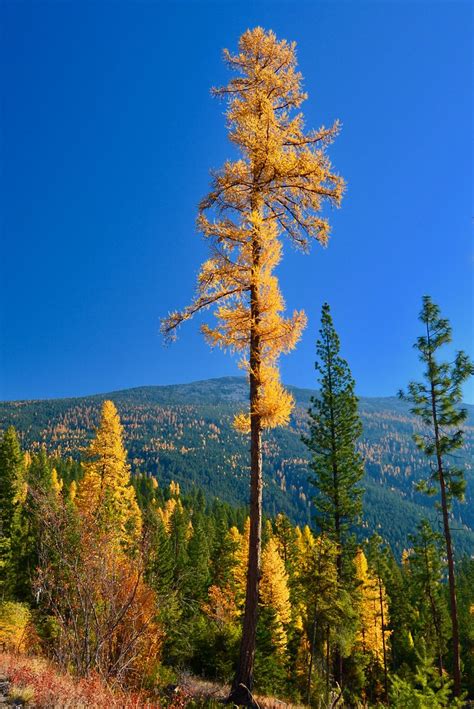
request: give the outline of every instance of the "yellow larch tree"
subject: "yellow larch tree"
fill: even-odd
[[[53,467],[51,473],[51,481],[52,489],[55,495],[58,496],[61,492],[63,488],[63,481],[58,475],[56,468]]]
[[[74,502],[76,498],[77,494],[77,482],[74,480],[72,480],[69,487],[69,501]]]
[[[167,500],[162,508],[158,508],[158,513],[162,520],[165,528],[169,534],[171,523],[171,519],[177,506],[182,513],[183,509],[182,506],[181,501],[174,497]]]
[[[112,401],[104,401],[102,408],[100,423],[95,436],[91,442],[87,451],[87,460],[84,464],[85,473],[83,478],[78,485],[75,500],[79,512],[86,518],[97,518],[112,532],[116,534],[117,539],[122,545],[127,546],[136,542],[140,536],[142,524],[142,517],[130,479],[130,468],[127,462],[127,454],[123,442],[123,430],[117,410]]]
[[[304,311],[295,311],[289,318],[283,315],[285,306],[274,271],[282,256],[281,236],[285,234],[296,247],[306,251],[312,238],[326,246],[329,234],[329,223],[320,213],[325,202],[339,206],[345,182],[332,169],[325,149],[338,133],[338,122],[329,128],[305,132],[300,106],[307,97],[302,88],[302,78],[296,67],[295,43],[278,40],[274,33],[258,27],[241,35],[237,54],[224,50],[224,61],[236,75],[225,87],[214,89],[214,94],[226,100],[229,137],[240,153],[239,159],[226,161],[222,168],[214,173],[211,192],[200,204],[198,226],[209,243],[210,257],[202,266],[198,277],[196,298],[183,311],[171,313],[161,324],[165,337],[174,338],[177,327],[200,311],[212,307],[218,320],[214,326],[204,324],[201,329],[209,343],[239,353],[249,378],[249,409],[236,416],[235,424],[239,430],[250,433],[251,472],[250,489],[250,513],[251,523],[245,611],[239,666],[234,682],[234,700],[239,699],[238,689],[241,684],[248,690],[252,688],[261,558],[262,479],[262,429],[287,424],[293,405],[293,398],[280,383],[278,365],[280,355],[294,349],[306,322]]]
[[[235,527],[231,527],[229,531],[229,535],[231,539],[235,544],[235,551],[233,554],[233,565],[232,570],[233,584],[235,596],[235,600],[238,608],[242,609],[245,601],[246,581],[249,550],[249,543],[250,521],[247,517],[244,526],[243,534]]]
[[[233,526],[228,530],[227,535],[233,549],[230,556],[231,566],[230,577],[223,587],[216,585],[211,585],[208,591],[208,600],[203,606],[204,613],[219,624],[223,625],[236,622],[241,617],[245,599],[246,577],[248,558],[249,526],[249,519],[247,517],[242,534],[237,527]]]
[[[263,550],[262,559],[262,574],[260,584],[260,601],[263,606],[273,610],[275,617],[275,630],[274,644],[281,650],[285,650],[287,643],[287,634],[286,629],[291,619],[291,608],[287,574],[283,560],[279,554],[277,542],[274,537],[271,537]]]
[[[369,571],[367,559],[363,551],[359,549],[355,558],[356,577],[359,581],[360,603],[360,626],[357,638],[357,642],[362,651],[370,654],[380,667],[384,668],[384,644],[387,649],[391,631],[387,629],[389,622],[388,605],[385,590],[381,581],[374,578]]]

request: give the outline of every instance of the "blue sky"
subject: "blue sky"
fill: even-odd
[[[199,334],[199,320],[185,325],[176,344],[164,348],[159,333],[159,318],[190,300],[199,264],[206,256],[205,244],[195,230],[196,206],[208,190],[209,172],[232,154],[224,126],[223,105],[210,97],[209,88],[229,78],[221,59],[222,47],[235,48],[238,37],[246,28],[260,25],[297,44],[299,63],[309,97],[303,108],[308,128],[341,119],[344,128],[330,151],[333,164],[349,183],[341,209],[329,214],[334,231],[327,250],[315,245],[309,256],[296,253],[287,242],[279,275],[288,308],[305,308],[310,324],[296,351],[282,359],[283,381],[302,386],[314,386],[314,348],[322,302],[328,301],[361,395],[392,395],[420,372],[412,344],[420,330],[417,318],[422,295],[429,292],[453,324],[455,347],[472,351],[472,89],[471,52],[472,10],[469,2],[173,2],[10,2],[1,3],[2,112],[1,117],[1,332],[0,397],[10,399],[73,396],[141,385],[175,383],[239,373],[233,358],[208,348]],[[472,387],[465,398],[474,402]]]

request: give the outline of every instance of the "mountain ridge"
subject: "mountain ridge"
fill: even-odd
[[[125,440],[133,471],[148,472],[165,485],[174,478],[184,490],[199,486],[209,495],[223,499],[233,504],[246,504],[248,496],[248,446],[244,437],[233,430],[232,416],[248,402],[246,378],[229,376],[180,384],[143,386],[80,397],[0,402],[0,430],[11,423],[19,430],[24,447],[34,449],[44,443],[51,452],[79,457],[97,424],[101,401],[110,398],[117,404],[125,430]],[[439,519],[432,501],[415,491],[413,483],[429,471],[429,463],[415,447],[411,438],[413,432],[420,430],[420,423],[409,412],[409,405],[395,397],[360,397],[359,407],[364,429],[358,448],[365,461],[365,520],[361,535],[377,529],[399,550],[419,519],[426,514],[436,526]],[[266,432],[264,436],[264,503],[268,514],[284,512],[301,524],[311,521],[314,513],[310,500],[314,492],[308,482],[308,453],[300,438],[307,428],[307,409],[316,390],[289,386],[296,403],[289,427]],[[461,453],[468,483],[467,504],[455,506],[453,525],[457,530],[458,543],[465,552],[474,553],[474,472],[471,463],[474,451],[474,406],[467,405],[466,448]]]
[[[240,376],[227,375],[222,377],[213,377],[206,379],[193,380],[189,382],[168,384],[147,384],[91,394],[25,399],[0,399],[0,404],[27,404],[47,402],[68,402],[86,399],[102,400],[108,397],[120,396],[142,392],[152,391],[161,392],[179,389],[192,390],[201,385],[207,385],[216,383],[232,383],[246,386],[246,377]],[[294,394],[299,394],[299,398],[308,398],[318,393],[318,389],[307,387],[296,386],[291,384],[283,384],[286,388]],[[364,403],[375,402],[389,402],[394,404],[400,401],[398,396],[394,395],[374,396],[358,395],[359,401]],[[467,409],[469,416],[474,416],[474,405],[464,401],[461,406]],[[249,397],[242,396],[241,402],[245,402]],[[401,403],[406,408],[409,405]]]

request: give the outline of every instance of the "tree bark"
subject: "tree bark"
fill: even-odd
[[[261,349],[261,337],[259,332],[260,310],[258,284],[253,282],[250,293],[251,321],[249,365],[250,393],[250,435],[251,451],[250,500],[250,521],[249,552],[245,607],[239,664],[229,699],[236,704],[247,705],[256,705],[251,695],[253,684],[253,675],[258,614],[258,596],[261,571],[262,490],[263,486],[262,463],[262,423],[258,412],[259,390],[261,382],[260,370],[262,354]],[[260,247],[258,235],[255,235],[253,247],[253,265],[257,268],[260,263]]]
[[[326,630],[326,700],[329,704],[330,688],[330,628],[328,624]]]
[[[382,589],[382,582],[379,571],[378,574],[379,598],[381,618],[382,636],[383,655],[384,673],[384,683],[385,697],[387,704],[389,701],[388,682],[387,659],[387,655],[385,635],[385,624],[384,611]]]
[[[460,696],[461,690],[460,648],[456,593],[454,563],[452,545],[451,533],[449,523],[448,504],[440,443],[440,436],[438,420],[437,400],[432,373],[432,361],[430,354],[429,359],[429,369],[431,396],[432,412],[434,431],[438,476],[441,493],[441,501],[448,567],[449,592],[450,600],[450,611],[452,631],[453,672],[454,686],[453,690],[455,696]],[[428,343],[430,343],[430,335],[429,328],[427,325],[427,335]]]
[[[251,692],[253,685],[253,674],[258,614],[258,594],[261,571],[262,484],[261,428],[259,424],[254,424],[251,431],[251,476],[249,552],[244,620],[240,652],[239,667],[233,684],[232,699],[237,705],[238,689],[242,685]]]
[[[448,564],[449,591],[450,599],[450,611],[452,627],[453,674],[454,682],[454,695],[459,696],[461,692],[460,651],[459,634],[455,580],[454,563],[450,528],[444,476],[442,466],[441,457],[438,452],[438,468],[441,494],[444,532]]]
[[[310,660],[308,669],[307,688],[307,704],[310,705],[311,691],[311,686],[313,663],[315,651],[316,638],[317,622],[317,614],[315,611],[315,618],[314,616],[313,626],[312,639],[310,653]]]

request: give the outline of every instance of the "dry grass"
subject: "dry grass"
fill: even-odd
[[[224,685],[197,678],[191,675],[183,674],[180,678],[179,685],[184,691],[187,696],[194,702],[203,707],[208,706],[217,706],[223,703],[230,693],[230,685]],[[265,697],[258,695],[254,696],[261,709],[307,709],[306,705],[295,704],[273,697]]]
[[[180,676],[178,686],[167,695],[163,702],[151,701],[143,693],[114,690],[106,685],[98,676],[92,676],[86,679],[78,679],[68,674],[59,672],[56,667],[43,658],[0,652],[0,676],[6,677],[10,684],[10,694],[39,709],[182,709],[186,707],[215,708],[222,706],[230,691],[230,686],[200,679],[185,673]],[[303,709],[303,705],[295,705],[273,697],[254,696],[261,709]]]
[[[0,675],[7,677],[11,688],[17,693],[28,693],[31,702],[36,709],[104,709],[108,708],[125,709],[157,709],[159,704],[151,703],[142,695],[138,693],[127,693],[113,690],[105,685],[98,676],[78,680],[69,675],[58,672],[55,667],[44,659],[6,653],[0,653]]]

